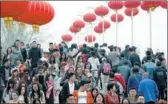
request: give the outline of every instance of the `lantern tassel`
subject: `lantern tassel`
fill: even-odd
[[[25,27],[25,23],[21,22],[19,23],[19,27],[24,29]]]
[[[156,7],[151,7],[151,11],[155,11]]]
[[[39,25],[32,25],[33,30],[35,33],[39,33]]]
[[[13,21],[13,18],[11,17],[4,17],[4,22],[6,29],[10,29],[12,25]]]

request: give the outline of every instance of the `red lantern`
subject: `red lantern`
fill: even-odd
[[[102,33],[103,32],[102,28],[101,28],[98,26],[97,25],[94,29],[95,32],[98,33]]]
[[[124,11],[127,16],[131,16],[132,14],[133,11],[133,16],[136,16],[139,12],[140,11],[136,8],[132,9],[127,9],[129,8],[125,9],[125,11]]]
[[[72,25],[69,29],[72,33],[76,33],[80,31],[80,30],[76,28],[73,26]]]
[[[108,4],[109,8],[113,9],[114,10],[118,10],[122,8],[124,6],[123,1],[109,1]]]
[[[15,16],[19,15],[23,13],[27,7],[29,3],[29,1],[16,1],[12,0],[14,1],[0,1],[0,5],[1,11],[0,15],[3,19],[4,18],[5,27],[8,29],[11,27],[11,24],[13,20],[13,16]]]
[[[92,35],[89,35],[85,37],[85,41],[89,43],[91,43],[95,41],[96,39],[96,37]]]
[[[114,14],[111,16],[111,20],[114,22],[117,22],[117,19],[119,23],[120,22],[123,21],[124,17],[122,14]],[[117,18],[118,16],[118,19]]]
[[[28,24],[31,24],[32,25],[35,32],[38,32],[39,30],[39,26],[42,25],[49,23],[53,18],[55,13],[54,10],[54,9],[48,2],[40,1],[31,1],[28,6],[24,13],[23,14],[16,17],[14,19],[18,21],[24,22]]]
[[[159,6],[160,6],[161,2],[162,1],[157,0],[153,0],[149,1],[150,0],[144,0],[143,2],[145,6],[147,6],[149,8],[155,8]]]
[[[167,9],[167,1],[162,1],[160,5],[162,8]]]
[[[100,7],[95,8],[95,14],[99,16],[103,16],[102,17],[108,14],[109,13],[109,9],[107,7],[103,6],[98,6]]]
[[[97,19],[96,18],[95,14],[91,13],[88,13],[83,16],[83,20],[86,22],[93,22]]]
[[[102,28],[103,28],[103,22],[104,22],[104,29],[106,29],[110,27],[111,26],[109,21],[105,21],[101,21],[99,24],[99,27]]]
[[[24,12],[27,7],[29,3],[29,1],[28,0],[26,1],[17,1],[15,0],[7,1],[4,0],[0,2],[1,11],[1,15],[0,16],[3,17],[11,17],[19,15]]]
[[[74,27],[79,29],[84,28],[85,24],[84,21],[80,20],[76,20],[73,24]]]
[[[145,3],[141,3],[141,8],[146,11],[149,11],[149,7],[145,5],[143,4]]]
[[[133,0],[128,0],[124,2],[125,7],[130,9],[134,8],[138,8],[136,7],[140,6],[141,2],[140,0],[136,0],[132,1]]]
[[[74,38],[69,34],[63,34],[65,35],[61,35],[63,36],[61,37],[63,41],[68,42],[69,42]]]

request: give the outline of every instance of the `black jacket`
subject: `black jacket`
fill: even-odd
[[[61,94],[63,102],[64,101],[66,101],[66,100],[70,94],[69,84],[67,83],[65,83],[62,88]],[[78,86],[75,82],[75,85],[74,90],[78,90]]]
[[[134,53],[130,55],[129,58],[130,63],[131,61],[131,63],[133,67],[135,63],[137,63],[141,64],[140,58],[138,54]]]
[[[60,86],[63,86],[64,85],[66,80],[67,80],[69,76],[68,75],[70,74],[66,73],[65,74],[62,78],[60,84]]]
[[[31,48],[29,51],[29,59],[31,59],[31,64],[34,65],[32,64],[37,64],[37,63],[40,59],[42,57],[41,50],[38,48]]]
[[[6,86],[7,82],[5,79],[6,77],[6,72],[5,71],[6,67],[5,66],[1,66],[0,69],[0,75],[2,76],[0,76],[5,84]],[[9,73],[10,75],[10,71],[9,69]]]
[[[161,68],[157,67],[159,68],[156,68],[153,74],[154,81],[156,82],[157,86],[165,86],[166,88],[167,82],[167,75],[165,70]]]
[[[22,50],[21,48],[21,53],[23,57],[23,61],[26,61],[27,57],[27,51],[24,47]]]

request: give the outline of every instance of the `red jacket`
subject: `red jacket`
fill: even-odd
[[[111,96],[113,95],[109,92],[108,92],[104,94],[105,104],[119,104],[119,102],[118,95],[115,95]]]
[[[126,84],[124,79],[122,75],[118,73],[116,73],[114,77],[115,80],[119,82],[120,82],[123,87],[123,90],[126,91]]]

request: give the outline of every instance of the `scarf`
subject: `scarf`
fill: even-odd
[[[49,81],[46,81],[47,86],[46,97],[47,98],[49,99],[50,95],[53,89],[53,96],[55,99],[55,94],[56,92],[54,87],[53,82],[52,80],[47,80]]]

